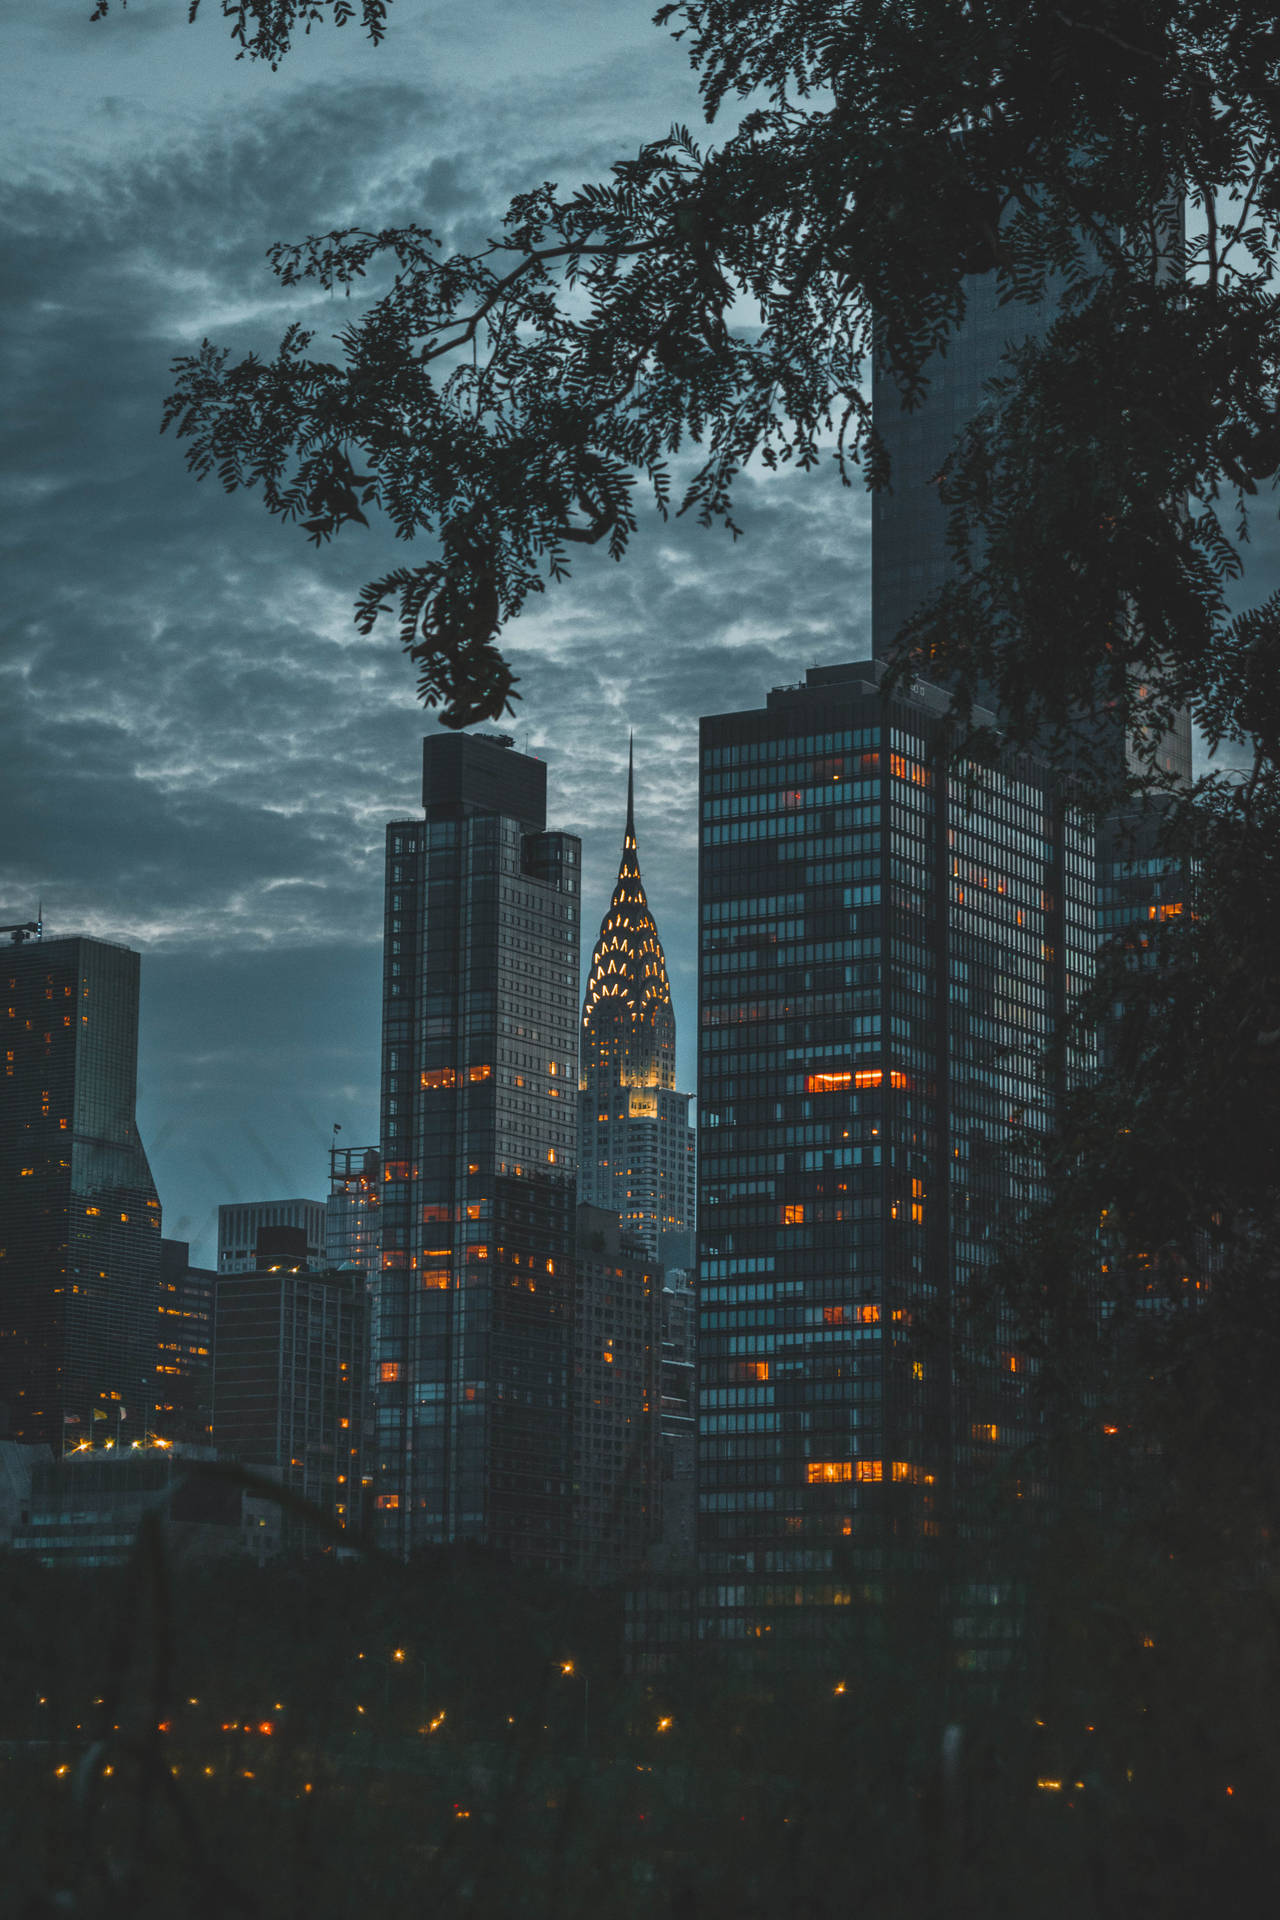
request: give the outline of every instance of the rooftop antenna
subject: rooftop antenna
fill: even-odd
[[[627,803],[625,834],[626,840],[635,841],[634,813],[634,732],[632,728],[629,733]]]

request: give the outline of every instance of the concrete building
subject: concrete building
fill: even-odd
[[[577,1242],[574,1273],[572,1461],[577,1571],[589,1579],[602,1580],[636,1574],[645,1567],[651,1545],[660,1536],[662,1487],[660,1461],[661,1276],[644,1247],[624,1232],[616,1212],[582,1204],[577,1209]]]
[[[577,1167],[577,1016],[581,854],[577,837],[546,829],[546,766],[514,750],[507,736],[437,734],[424,741],[423,818],[392,822],[387,831],[383,1022],[381,1259],[376,1298],[376,1517],[381,1544],[405,1555],[420,1545],[476,1540],[527,1564],[566,1571],[574,1562],[570,1413],[572,1274]]]
[[[234,1203],[220,1206],[218,1214],[218,1270],[220,1274],[254,1272],[256,1263],[259,1232],[264,1228],[289,1228],[301,1230],[304,1236],[305,1256],[310,1265],[321,1266],[326,1258],[326,1210],[323,1201],[293,1198],[251,1203]]]
[[[336,1531],[359,1536],[363,1530],[366,1498],[363,1440],[367,1405],[368,1294],[359,1272],[308,1271],[304,1264],[272,1263],[259,1272],[218,1276],[212,1434],[220,1455],[261,1470],[324,1515]],[[333,1545],[333,1536],[288,1512],[281,1528],[287,1546],[321,1548]]]
[[[155,1398],[156,1306],[161,1254],[161,1207],[135,1120],[140,966],[137,953],[92,938],[27,941],[0,949],[0,1016],[4,1055],[0,1089],[0,1399],[11,1438],[49,1446],[55,1453],[99,1426],[123,1443],[147,1431]]]
[[[211,1435],[216,1271],[190,1266],[189,1243],[165,1238],[161,1243],[154,1415],[152,1425],[154,1433],[166,1439],[208,1445]]]

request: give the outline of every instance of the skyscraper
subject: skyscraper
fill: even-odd
[[[153,1430],[165,1438],[209,1445],[211,1431],[216,1271],[191,1267],[189,1259],[189,1243],[162,1239]]]
[[[247,1465],[263,1468],[292,1492],[319,1508],[341,1530],[360,1533],[365,1509],[364,1454],[369,1306],[364,1277],[357,1272],[309,1271],[305,1265],[273,1264],[261,1271],[218,1275],[216,1293],[217,1338],[213,1382],[213,1438],[220,1451]],[[295,1545],[317,1544],[317,1537],[308,1525],[286,1515],[283,1533]]]
[[[580,1199],[621,1216],[627,1235],[645,1245],[652,1260],[662,1259],[664,1238],[687,1235],[693,1223],[694,1136],[688,1124],[689,1095],[676,1092],[676,1030],[664,955],[640,873],[634,822],[634,775],[629,760],[626,821],[618,878],[597,939],[583,1003],[580,1078]]]
[[[73,937],[0,949],[5,1060],[0,1086],[0,1403],[6,1404],[11,1437],[61,1449],[66,1438],[128,1439],[144,1433],[155,1401],[156,1316],[161,1254],[161,1207],[135,1120],[140,956],[130,950],[94,939]]]
[[[930,747],[949,703],[936,688],[883,699],[877,663],[810,670],[804,684],[775,689],[762,709],[704,719],[701,734],[699,1177],[699,1608],[705,1635],[742,1640],[787,1619],[801,1632],[820,1632],[831,1607],[879,1594],[886,1574],[919,1565],[974,1524],[974,1492],[1019,1436],[1021,1359],[1001,1326],[977,1338],[959,1309],[966,1288],[989,1260],[1001,1211],[1028,1199],[999,1150],[1014,1124],[1048,1125],[1055,1091],[1041,1077],[1041,1045],[1090,963],[1093,935],[1092,843],[1033,759],[1011,753],[998,768],[934,764]]]
[[[890,489],[872,496],[872,652],[876,659],[889,659],[903,624],[944,586],[953,568],[946,542],[947,515],[936,480],[964,425],[991,398],[987,384],[1003,371],[1007,350],[1044,335],[1058,313],[1056,298],[1002,304],[995,274],[971,275],[966,282],[967,316],[949,340],[947,352],[927,363],[928,390],[923,403],[906,412],[895,384],[881,372],[873,382],[874,423],[890,458]],[[1190,718],[1184,711],[1160,739],[1155,765],[1179,785],[1191,779]],[[1181,208],[1168,211],[1169,232],[1181,231]]]
[[[384,1545],[406,1553],[417,1545],[475,1539],[529,1564],[567,1569],[573,1553],[570,1443],[571,1269],[576,1205],[580,842],[546,827],[546,765],[515,750],[507,737],[441,735],[424,741],[424,819],[393,822],[387,829],[382,1088],[382,1246],[377,1305],[376,1516]]]
[[[573,1472],[578,1571],[595,1580],[639,1572],[661,1530],[660,1413],[661,1316],[659,1275],[643,1246],[625,1234],[616,1212],[584,1204],[578,1208],[575,1259],[573,1418]]]

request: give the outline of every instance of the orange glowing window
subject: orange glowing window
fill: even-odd
[[[909,1088],[911,1084],[908,1075],[898,1070],[892,1070],[889,1076],[890,1087],[901,1089]]]
[[[87,1216],[100,1217],[100,1208],[96,1206],[90,1206],[85,1209]]]
[[[845,1306],[828,1306],[823,1308],[823,1322],[828,1325],[845,1325],[847,1318]]]
[[[421,1087],[426,1089],[454,1088],[457,1083],[456,1071],[451,1067],[443,1067],[423,1071],[421,1075]]]
[[[872,1302],[864,1304],[857,1308],[855,1317],[860,1324],[877,1324],[881,1318],[881,1309],[879,1303]]]
[[[376,1497],[376,1507],[380,1510],[397,1510],[400,1505],[400,1497],[396,1494],[382,1494]]]
[[[488,1064],[471,1065],[468,1071],[468,1076],[471,1083],[478,1083],[488,1080],[492,1074],[492,1067]]]
[[[468,1220],[477,1221],[481,1218],[481,1203],[477,1202],[466,1204],[466,1216]]]
[[[857,1481],[867,1483],[880,1482],[883,1478],[883,1467],[882,1462],[874,1460],[861,1460],[856,1463],[855,1477]]]
[[[451,1216],[451,1210],[447,1204],[433,1203],[422,1206],[421,1219],[424,1224],[448,1222]]]
[[[1164,922],[1181,916],[1185,910],[1182,902],[1170,902],[1153,905],[1148,908],[1148,919],[1156,921]]]
[[[803,1203],[795,1203],[782,1206],[781,1215],[782,1224],[787,1225],[803,1224],[805,1217],[805,1208]]]
[[[768,1361],[742,1361],[734,1363],[732,1370],[734,1378],[741,1380],[767,1381],[770,1376],[770,1367]]]
[[[999,1431],[997,1425],[990,1423],[974,1423],[971,1429],[973,1439],[993,1442],[999,1439]]]
[[[381,1382],[392,1383],[399,1381],[401,1377],[401,1364],[396,1361],[383,1361],[380,1365],[379,1373]]]
[[[928,1482],[931,1477],[924,1474],[922,1470],[917,1464],[903,1461],[895,1461],[891,1463],[891,1480],[900,1483],[906,1482],[913,1483]]]
[[[488,1261],[489,1251],[487,1244],[480,1243],[467,1248],[466,1257],[469,1263],[474,1263]]]
[[[850,1461],[829,1461],[825,1462],[810,1462],[807,1466],[807,1480],[809,1484],[820,1484],[850,1482],[854,1477],[854,1463]]]
[[[451,1284],[451,1274],[449,1268],[437,1268],[422,1269],[421,1276],[422,1284],[424,1288],[435,1290],[448,1290]]]
[[[853,1075],[848,1071],[821,1071],[807,1074],[806,1089],[809,1093],[827,1093],[839,1091],[847,1091],[853,1083]]]
[[[923,787],[931,784],[931,777],[928,769],[912,761],[907,760],[902,754],[890,753],[890,769],[893,777],[904,780]]]

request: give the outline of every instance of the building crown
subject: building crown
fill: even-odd
[[[666,964],[655,921],[648,905],[639,864],[634,819],[634,775],[633,746],[629,748],[626,824],[617,881],[595,945],[583,1006],[583,1024],[589,1035],[597,1015],[628,1016],[633,1028],[674,1026]],[[665,1050],[668,1039],[664,1030],[660,1037]],[[674,1048],[674,1032],[669,1043]]]

